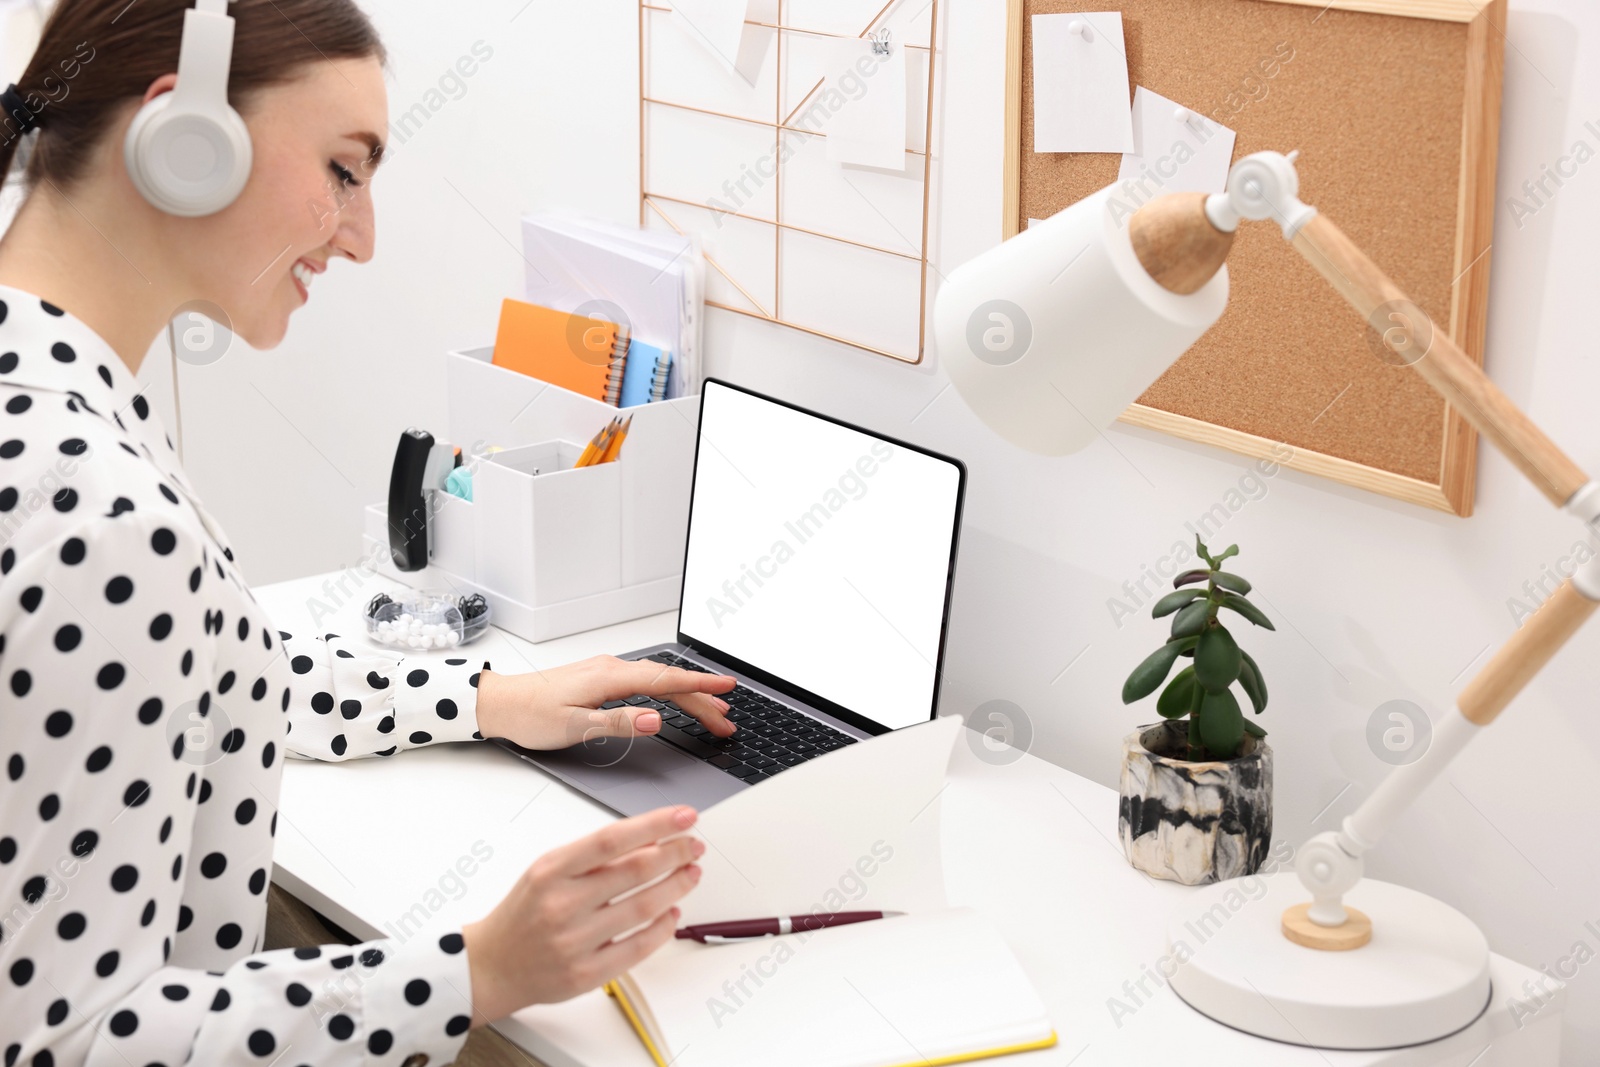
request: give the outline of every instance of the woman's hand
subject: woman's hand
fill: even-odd
[[[500,904],[484,919],[463,929],[470,971],[475,1026],[496,1020],[530,1004],[559,1002],[598,987],[643,960],[673,936],[679,912],[673,904],[698,883],[701,869],[692,862],[704,852],[704,842],[680,835],[696,822],[696,811],[682,806],[661,809],[614,823],[593,834],[543,855],[529,867]],[[614,904],[612,900],[658,878],[662,880]],[[643,926],[627,937],[613,940],[625,932]]]
[[[673,702],[704,725],[716,737],[732,736],[736,726],[724,717],[729,705],[711,694],[730,691],[736,683],[735,678],[666,666],[649,660],[629,661],[612,656],[597,656],[558,668],[518,675],[500,675],[484,670],[479,679],[477,702],[478,731],[485,737],[503,737],[527,749],[555,750],[598,737],[628,737],[659,732],[662,718],[656,710],[626,705],[602,711],[601,704],[639,694]]]

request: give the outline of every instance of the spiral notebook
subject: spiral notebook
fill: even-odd
[[[507,298],[503,301],[492,358],[493,365],[513,370],[614,405],[620,402],[629,338],[618,324]]]

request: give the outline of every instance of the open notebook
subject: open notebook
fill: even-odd
[[[675,940],[608,986],[659,1067],[893,1067],[952,1063],[1051,1046],[1057,1041],[1047,1012],[1006,943],[977,912],[945,905],[940,849],[939,804],[952,745],[963,728],[960,718],[950,716],[841,748],[705,810],[693,832],[708,843],[701,882],[681,903],[681,925],[824,911],[899,911],[902,916],[727,945]]]

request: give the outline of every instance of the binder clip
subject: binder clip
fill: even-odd
[[[869,33],[868,38],[871,45],[872,54],[882,57],[888,57],[891,53],[891,31],[887,26]]]

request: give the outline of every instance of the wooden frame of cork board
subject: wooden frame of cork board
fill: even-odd
[[[1338,223],[1472,359],[1483,362],[1507,0],[1009,0],[1004,237],[1117,180],[1118,154],[1033,153],[1031,14],[1120,9],[1131,84],[1144,86],[1236,130],[1235,160],[1253,151],[1300,149],[1301,197]],[[1268,222],[1242,225],[1229,258],[1231,296],[1222,320],[1121,416],[1122,421],[1257,458],[1294,451],[1284,466],[1465,517],[1473,512],[1477,432],[1413,371],[1377,359],[1377,337]]]

